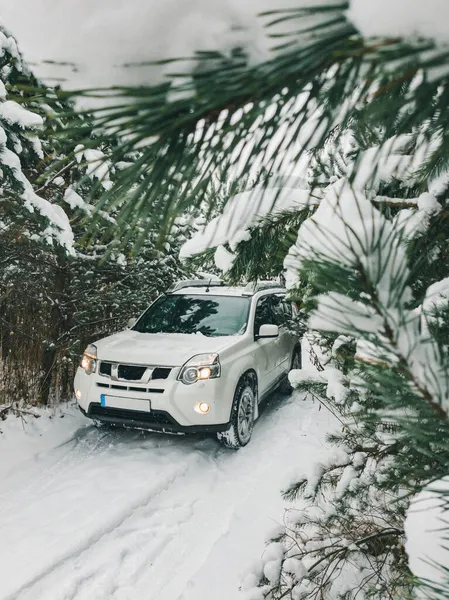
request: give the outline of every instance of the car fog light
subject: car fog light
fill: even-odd
[[[78,400],[81,400],[82,395],[80,390],[79,389],[75,389],[75,395]]]
[[[201,402],[198,406],[198,410],[201,414],[205,414],[209,412],[210,408],[210,406],[209,404],[205,402]]]

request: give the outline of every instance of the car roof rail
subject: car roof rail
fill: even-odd
[[[205,288],[224,286],[224,281],[217,279],[197,279],[193,280],[182,280],[177,282],[173,284],[167,289],[166,293],[172,293],[180,290],[185,288],[198,287],[207,287]]]
[[[254,282],[247,284],[244,290],[244,295],[252,295],[258,292],[271,289],[276,289],[285,290],[285,286],[279,282],[269,281],[260,281],[258,282]]]

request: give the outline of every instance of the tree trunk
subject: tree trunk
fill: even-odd
[[[67,273],[65,257],[58,255],[55,274],[54,291],[52,295],[54,299],[50,312],[50,331],[46,345],[44,348],[41,363],[41,374],[38,391],[38,403],[44,405],[48,405],[55,373],[60,339],[65,326],[64,313],[63,309],[61,308],[65,290]]]

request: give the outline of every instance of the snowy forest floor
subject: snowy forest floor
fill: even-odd
[[[74,406],[66,405],[52,418],[44,411],[39,419],[29,417],[23,426],[20,418],[10,416],[0,427],[0,600],[211,600],[233,600],[239,598],[239,585],[264,552],[264,543],[273,527],[282,522],[286,503],[279,494],[294,473],[304,471],[328,452],[324,436],[335,427],[335,418],[318,405],[295,394],[289,398],[277,394],[271,398],[257,423],[251,444],[238,452],[226,451],[213,439],[199,436],[181,437],[117,429],[96,428],[84,419]]]

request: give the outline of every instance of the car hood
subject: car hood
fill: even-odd
[[[209,353],[214,353],[240,339],[236,336],[210,337],[199,334],[167,334],[163,333],[153,334],[141,333],[131,330],[126,330],[95,342],[99,360],[104,360],[123,363],[162,366],[181,366],[196,354]]]

